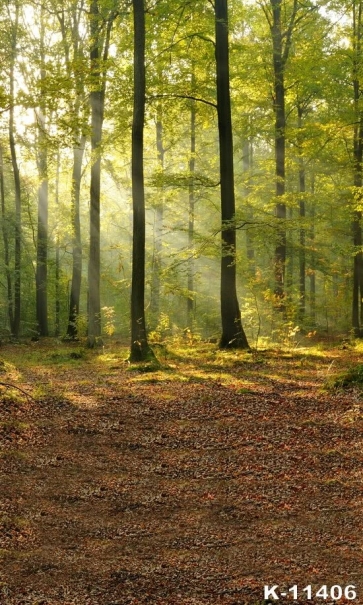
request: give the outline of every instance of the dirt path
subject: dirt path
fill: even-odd
[[[92,356],[85,361],[21,368],[18,384],[36,392],[35,385],[42,383],[47,391],[34,402],[7,390],[1,404],[0,450],[2,454],[0,524],[0,603],[7,605],[120,605],[146,603],[182,605],[263,603],[263,586],[277,584],[282,592],[297,583],[299,591],[307,585],[355,585],[358,595],[355,604],[363,603],[362,475],[363,463],[362,434],[363,419],[357,397],[319,395],[309,377],[276,379],[267,372],[250,368],[249,388],[241,388],[243,364],[233,366],[217,378],[213,368],[205,369],[205,377],[196,374],[195,367],[182,365],[170,372],[132,373],[121,362],[102,364]],[[289,366],[294,376],[295,359]],[[314,599],[314,603],[333,601]]]

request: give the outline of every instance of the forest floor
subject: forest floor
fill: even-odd
[[[294,603],[333,603],[339,587],[354,585],[358,596],[354,600],[336,599],[337,603],[363,604],[363,401],[360,389],[330,391],[323,388],[329,377],[363,360],[363,349],[319,348],[240,353],[219,351],[211,344],[160,351],[161,368],[131,366],[124,361],[128,351],[119,344],[108,345],[101,351],[85,351],[80,346],[51,341],[2,347],[0,351],[0,382],[15,385],[32,395],[0,385],[0,604],[5,605],[216,605],[263,604],[265,585],[278,585],[278,595],[297,584],[298,596]],[[302,588],[312,585],[313,597],[306,602]],[[327,586],[328,598],[313,595],[323,584]],[[278,602],[293,602],[286,596]]]

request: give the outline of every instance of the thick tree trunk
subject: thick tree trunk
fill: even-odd
[[[222,237],[221,246],[221,305],[222,335],[219,343],[221,348],[249,348],[247,340],[242,325],[236,287],[236,231],[234,222],[235,218],[235,203],[232,130],[229,76],[228,12],[227,0],[215,0],[216,65],[217,79],[217,104],[219,139],[221,198]]]
[[[144,182],[143,146],[145,111],[145,25],[144,0],[133,0],[134,24],[134,100],[132,134],[132,189],[133,211],[133,241],[132,264],[131,313],[131,338],[130,361],[136,362],[146,360],[154,356],[148,344],[147,340],[145,316],[145,205]]]
[[[101,20],[98,0],[91,0],[90,25],[92,41],[90,56],[92,79],[92,89],[90,95],[91,117],[91,143],[92,155],[90,197],[90,241],[88,273],[88,346],[94,347],[101,335],[100,273],[100,203],[101,181],[101,152],[100,148],[102,137],[102,129],[104,114],[105,91],[100,69],[101,53],[100,26]]]
[[[73,148],[73,163],[71,201],[73,240],[72,261],[72,276],[69,307],[69,315],[67,332],[67,336],[73,339],[77,337],[77,319],[79,315],[82,272],[82,247],[81,234],[80,211],[80,194],[82,171],[82,163],[85,147],[86,137],[82,136],[79,141],[79,144]]]

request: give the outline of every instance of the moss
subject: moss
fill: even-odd
[[[326,387],[329,389],[346,389],[352,387],[358,387],[363,389],[363,365],[357,365],[352,367],[346,371],[334,376],[329,378],[326,383]]]

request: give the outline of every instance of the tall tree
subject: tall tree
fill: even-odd
[[[77,319],[79,315],[82,274],[82,248],[80,210],[80,199],[82,172],[82,163],[85,149],[86,139],[85,131],[88,114],[85,91],[85,55],[83,38],[81,32],[83,24],[84,0],[80,0],[69,7],[64,6],[56,12],[61,32],[66,74],[69,81],[73,83],[73,94],[67,97],[70,114],[72,118],[73,161],[71,195],[72,247],[72,274],[70,291],[67,336],[71,338],[77,338]]]
[[[1,143],[0,145],[0,190],[1,212],[2,228],[4,252],[4,261],[7,286],[7,306],[8,316],[11,333],[13,334],[14,319],[13,298],[13,287],[12,274],[10,266],[9,238],[8,229],[8,224],[5,205],[5,178],[4,173],[3,150]]]
[[[44,8],[42,5],[40,17],[40,96],[39,108],[36,113],[38,129],[38,159],[37,157],[39,175],[38,198],[37,244],[36,257],[37,255],[36,268],[36,316],[38,332],[40,336],[48,336],[48,309],[47,292],[48,266],[48,154],[46,128],[46,106],[45,81],[46,77],[45,60],[45,21]]]
[[[354,111],[355,115],[353,137],[353,175],[354,195],[356,208],[353,213],[352,229],[354,249],[353,276],[352,319],[352,325],[355,335],[359,337],[363,335],[363,262],[362,245],[363,241],[362,236],[362,216],[361,205],[363,197],[362,193],[363,179],[363,119],[362,98],[363,92],[362,69],[363,68],[362,43],[363,26],[362,19],[362,0],[355,0],[352,6],[353,18],[352,47],[353,45],[352,72],[354,102]]]
[[[219,140],[221,207],[222,228],[221,233],[221,307],[222,333],[220,341],[220,348],[249,348],[248,342],[242,326],[236,286],[236,242],[233,149],[229,70],[228,12],[227,0],[215,0],[216,75],[217,79],[217,105]]]
[[[147,339],[145,316],[145,203],[144,180],[144,132],[146,77],[145,72],[145,23],[144,0],[133,0],[134,32],[134,99],[132,133],[132,190],[133,212],[133,240],[132,263],[131,312],[131,338],[130,361],[142,361],[154,356],[148,344]]]
[[[101,152],[102,130],[104,118],[107,66],[112,25],[117,14],[115,10],[108,11],[107,17],[101,14],[99,0],[91,0],[90,13],[90,24],[91,46],[90,50],[91,80],[90,105],[91,109],[91,138],[92,158],[90,192],[90,245],[88,275],[88,345],[94,347],[101,334],[100,270],[100,206],[101,184]]]
[[[162,258],[162,235],[164,207],[164,195],[163,186],[154,207],[154,241],[153,260],[151,286],[150,311],[150,315],[155,326],[158,325],[160,310],[160,278]],[[162,103],[157,103],[156,118],[156,144],[158,164],[158,168],[161,174],[163,174],[164,168],[164,159],[165,153],[163,137],[163,112]]]
[[[59,225],[57,225],[55,243],[55,329],[54,333],[57,338],[60,334],[60,312],[61,308],[60,297],[60,238]],[[56,164],[55,187],[55,204],[57,216],[59,222],[59,195],[60,173],[60,154],[59,149],[56,156]]]
[[[286,257],[286,204],[285,199],[286,183],[286,107],[285,70],[292,42],[292,36],[297,21],[297,17],[300,6],[298,0],[293,0],[288,17],[287,0],[264,0],[260,3],[267,19],[270,29],[272,41],[273,65],[273,105],[275,116],[275,179],[276,197],[275,214],[281,223],[277,229],[277,241],[275,249],[275,292],[277,307],[284,309]]]
[[[12,333],[14,337],[18,338],[20,330],[21,310],[21,237],[22,233],[21,210],[21,185],[15,137],[15,63],[17,54],[19,15],[19,3],[15,1],[15,13],[13,21],[8,7],[8,20],[11,25],[11,45],[10,68],[10,79],[9,86],[10,90],[9,99],[10,103],[9,110],[9,142],[14,182],[15,210],[15,231],[14,254],[14,304],[13,321],[10,327]]]
[[[189,169],[188,202],[189,200],[188,225],[188,241],[189,255],[188,264],[187,287],[188,291],[187,306],[187,317],[188,327],[192,329],[195,318],[195,303],[194,280],[194,258],[193,253],[195,222],[195,165],[196,143],[196,102],[192,99],[190,107],[190,146]],[[195,86],[195,81],[194,64],[192,70],[192,89],[194,92]]]

